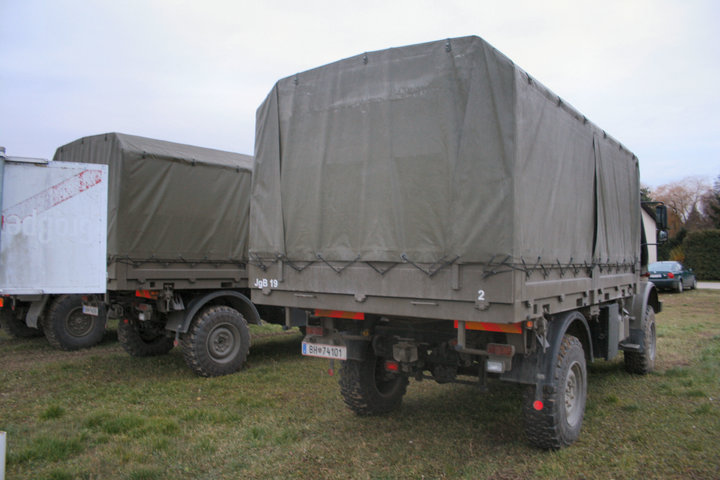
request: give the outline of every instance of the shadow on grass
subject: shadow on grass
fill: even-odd
[[[301,349],[300,345],[303,337],[299,332],[291,331],[275,335],[253,338],[249,356],[256,360],[261,360],[265,358],[271,358],[277,361],[288,358],[301,356]]]

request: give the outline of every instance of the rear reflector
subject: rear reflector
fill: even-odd
[[[136,290],[135,295],[137,297],[151,299],[158,299],[159,297],[159,291],[151,290]]]
[[[533,403],[533,408],[537,411],[541,411],[544,407],[543,401],[537,400]]]
[[[324,310],[316,309],[314,313],[315,317],[338,318],[360,320],[365,320],[364,313],[358,312],[353,312],[330,310]]]
[[[522,322],[511,324],[504,324],[484,322],[474,322],[466,321],[466,330],[472,330],[487,331],[505,333],[513,333],[522,334]],[[458,329],[458,321],[454,321],[454,327]]]
[[[387,371],[394,372],[398,372],[399,370],[399,363],[395,361],[391,361],[389,360],[385,362],[385,368]]]

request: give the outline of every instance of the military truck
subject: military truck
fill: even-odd
[[[250,344],[248,323],[260,323],[262,319],[283,324],[285,310],[271,307],[259,310],[249,299],[246,263],[247,256],[252,157],[244,155],[118,133],[109,133],[82,138],[58,148],[53,159],[55,164],[74,163],[106,165],[108,169],[107,234],[107,262],[102,268],[103,277],[107,271],[106,290],[101,294],[43,296],[37,320],[51,344],[66,350],[90,346],[101,339],[107,317],[118,318],[118,338],[126,351],[133,356],[147,356],[168,353],[176,343],[182,346],[184,358],[196,374],[203,376],[225,375],[239,370],[247,357]]]
[[[479,37],[464,37],[362,54],[279,80],[257,111],[255,162],[251,206],[249,274],[254,303],[291,307],[289,316],[309,319],[301,353],[341,362],[340,392],[347,406],[359,415],[383,414],[398,408],[411,378],[487,386],[489,377],[525,385],[523,412],[528,440],[540,448],[557,449],[573,444],[580,432],[587,398],[587,364],[598,358],[612,359],[622,350],[627,371],[643,374],[654,369],[656,340],[655,313],[662,309],[655,287],[641,275],[647,259],[641,226],[638,159],[629,150]]]

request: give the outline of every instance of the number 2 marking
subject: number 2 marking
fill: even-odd
[[[478,290],[478,296],[477,301],[483,302],[484,300],[485,302],[485,291],[483,290]]]

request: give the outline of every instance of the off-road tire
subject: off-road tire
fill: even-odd
[[[656,336],[655,313],[653,307],[648,305],[643,319],[641,323],[641,329],[643,333],[641,346],[643,352],[634,352],[628,351],[624,352],[624,360],[625,370],[630,373],[643,375],[654,371],[656,351]]]
[[[0,326],[5,329],[6,329],[9,334],[16,338],[24,339],[29,338],[33,338],[43,336],[43,332],[41,328],[33,328],[26,325],[25,318],[27,310],[26,308],[21,308],[16,311],[12,311],[9,307],[5,307],[0,310]]]
[[[149,321],[143,322],[134,318],[126,318],[119,321],[117,333],[119,341],[127,353],[135,357],[145,357],[163,355],[168,353],[174,347],[174,339],[166,334],[163,323]]]
[[[74,350],[92,347],[101,341],[104,335],[106,323],[106,314],[104,306],[99,306],[98,316],[85,315],[82,311],[82,299],[80,295],[60,295],[53,301],[47,313],[42,320],[42,327],[47,340],[52,346],[64,350]]]
[[[341,394],[346,405],[357,415],[365,416],[385,414],[398,409],[408,386],[408,378],[402,375],[392,374],[384,370],[384,360],[369,352],[365,360],[348,360],[342,362],[339,384],[341,388]]]
[[[181,336],[181,343],[185,360],[188,365],[197,375],[205,377],[215,377],[235,373],[241,369],[248,355],[250,344],[250,335],[246,320],[237,310],[227,306],[210,306],[200,311],[193,320],[187,333]]]
[[[543,408],[539,411],[534,408],[536,386],[531,386],[526,389],[523,409],[526,435],[529,442],[538,448],[556,450],[570,445],[579,438],[586,403],[587,391],[587,374],[585,357],[582,345],[576,337],[565,334],[562,340],[559,352],[554,364],[551,379],[553,384],[542,393]]]

